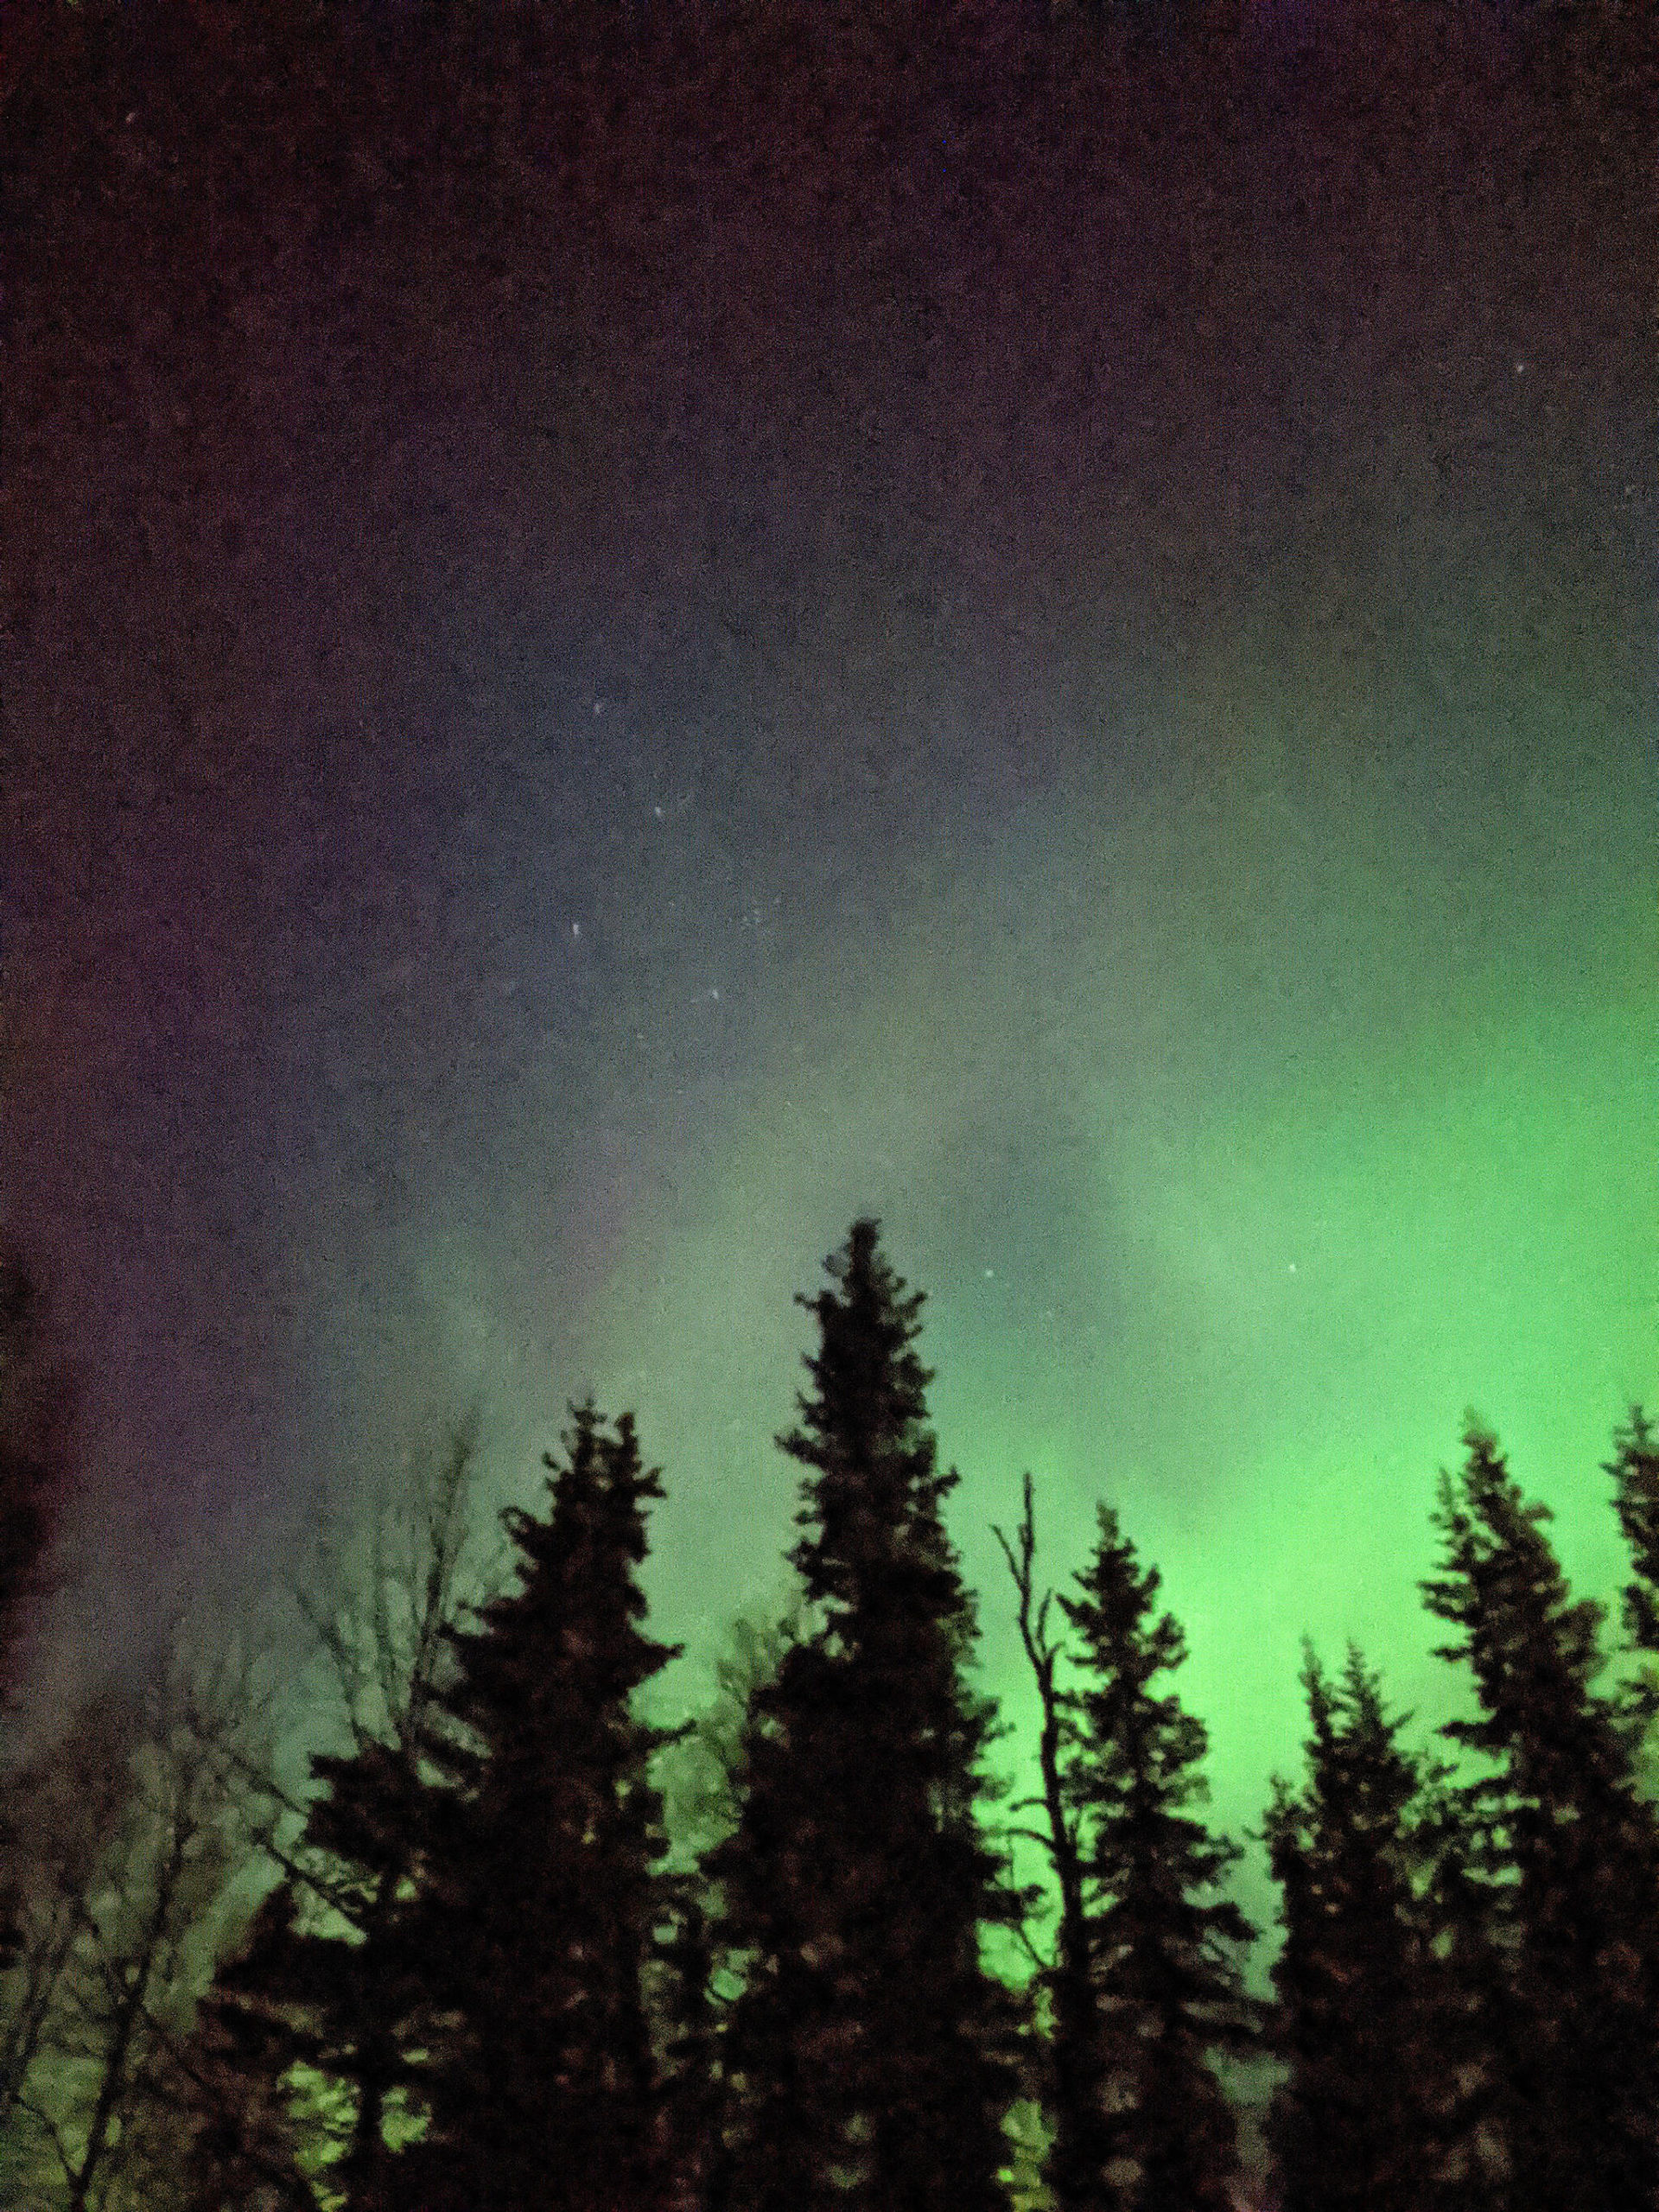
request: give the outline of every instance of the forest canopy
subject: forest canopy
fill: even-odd
[[[1179,1694],[1186,1638],[1110,1503],[1100,1502],[1095,1553],[1052,1590],[1039,1583],[1035,1485],[1003,1548],[1039,1712],[1039,1741],[1017,1749],[975,1672],[982,1605],[962,1578],[918,1349],[922,1308],[865,1217],[829,1261],[795,1422],[777,1440],[801,1472],[791,1600],[734,1643],[717,1707],[665,1726],[645,1694],[677,1651],[651,1637],[640,1576],[665,1478],[645,1461],[632,1415],[576,1403],[536,1504],[502,1514],[505,1554],[486,1572],[471,1493],[473,1426],[298,1592],[334,1715],[296,1771],[247,1656],[176,1636],[147,1681],[100,1688],[45,1754],[11,1762],[4,1788],[16,1936],[0,1990],[0,2155],[12,2202],[188,2212],[723,2212],[786,2206],[1183,2212],[1270,2202],[1292,2212],[1535,2211],[1659,2204],[1659,1839],[1650,1792],[1659,1443],[1639,1408],[1618,1427],[1606,1470],[1630,1568],[1617,1639],[1600,1605],[1574,1598],[1549,1544],[1548,1510],[1522,1492],[1492,1435],[1472,1418],[1433,1508],[1440,1565],[1421,1592],[1471,1710],[1413,1745],[1363,1652],[1304,1657],[1308,1738],[1262,1816],[1280,1926],[1267,1941],[1230,1893],[1242,1847],[1205,1819],[1207,1731]],[[37,1495],[39,1469],[16,1451],[3,1463],[13,1505]],[[1015,1878],[1019,1839],[1039,1847],[1045,1879]],[[1008,1765],[1037,1776],[1037,1795],[1009,1802]]]

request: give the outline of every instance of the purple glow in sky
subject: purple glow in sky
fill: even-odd
[[[484,171],[442,153],[420,86],[348,53],[315,84],[252,54],[245,115],[218,105],[211,58],[127,54],[121,82],[75,79],[27,110],[0,390],[5,646],[6,1209],[46,1268],[86,1389],[84,1618],[119,1644],[216,1559],[265,1562],[316,1485],[352,1485],[480,1392],[497,1494],[523,1495],[573,1393],[632,1405],[669,1484],[653,1564],[665,1633],[706,1649],[744,1598],[775,1590],[793,1492],[769,1439],[787,1421],[803,1332],[791,1300],[860,1208],[882,1212],[897,1265],[931,1297],[926,1349],[994,1683],[1020,1695],[989,1529],[1036,1467],[1058,1574],[1110,1495],[1188,1622],[1224,1819],[1255,1817],[1268,1759],[1296,1738],[1298,1637],[1361,1636],[1409,1693],[1425,1668],[1415,1601],[1433,1473],[1473,1400],[1562,1511],[1568,1561],[1599,1587],[1618,1570],[1594,1465],[1627,1399],[1654,1389],[1652,180],[1613,137],[1599,168],[1484,17],[1443,52],[1376,25],[1299,62],[1247,41],[1191,68],[983,9],[952,26],[641,36],[505,94]]]

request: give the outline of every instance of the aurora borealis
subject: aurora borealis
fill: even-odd
[[[1108,1497],[1190,1634],[1184,1698],[1211,1726],[1217,1822],[1241,1829],[1299,1745],[1298,1643],[1359,1641],[1427,1721],[1445,1702],[1418,1601],[1433,1481],[1470,1404],[1493,1423],[1586,1592],[1622,1572],[1599,1461],[1630,1400],[1655,1395],[1654,315],[1647,168],[1613,138],[1600,167],[1489,28],[1446,58],[1367,31],[1294,66],[1266,27],[1192,79],[1165,57],[1091,61],[1075,35],[988,7],[899,38],[860,22],[772,46],[731,24],[695,51],[647,41],[523,110],[501,205],[480,214],[440,171],[403,186],[350,90],[314,98],[363,158],[334,165],[264,141],[246,189],[236,118],[136,48],[130,80],[14,101],[4,435],[6,1216],[43,1262],[85,1395],[86,1463],[71,1636],[132,1643],[180,1588],[282,1559],[289,1518],[320,1484],[351,1487],[480,1395],[494,1497],[524,1497],[571,1395],[632,1409],[667,1484],[650,1573],[658,1630],[706,1658],[736,1608],[776,1599],[795,1478],[769,1440],[789,1419],[807,1325],[790,1301],[863,1209],[929,1304],[923,1345],[991,1684],[1027,1713],[1003,1568],[991,1534],[1035,1471],[1043,1571],[1070,1573]]]

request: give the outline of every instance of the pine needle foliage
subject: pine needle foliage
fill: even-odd
[[[812,1623],[752,1700],[743,1753],[739,1825],[709,1861],[724,1901],[723,1937],[745,1976],[726,2029],[734,2200],[756,2212],[998,2212],[1009,2149],[1002,2120],[1017,2095],[1017,2002],[982,1962],[982,1936],[1019,1918],[1020,1906],[977,1815],[994,1792],[982,1765],[996,1732],[994,1707],[968,1683],[976,1617],[940,1514],[957,1475],[940,1468],[926,1411],[927,1373],[915,1351],[920,1305],[882,1256],[876,1222],[860,1219],[829,1266],[831,1287],[802,1301],[819,1330],[797,1425],[778,1441],[806,1471],[793,1560]]]
[[[549,1505],[543,1517],[512,1509],[502,1517],[518,1554],[518,1586],[481,1607],[473,1625],[450,1632],[456,1679],[442,1694],[428,1751],[441,1777],[425,1805],[426,1965],[446,2027],[425,2088],[430,2129],[409,2155],[404,2202],[481,2212],[634,2212],[660,2201],[658,2087],[645,1999],[645,1973],[659,1904],[658,1873],[669,1848],[649,1763],[671,1736],[638,1717],[635,1696],[678,1652],[643,1633],[646,1504],[663,1495],[658,1471],[643,1466],[632,1415],[607,1430],[591,1403],[574,1408],[561,1462],[550,1459]]]
[[[1465,2030],[1470,2006],[1453,1973],[1452,1910],[1437,1877],[1452,1873],[1436,1789],[1446,1770],[1411,1756],[1398,1740],[1408,1716],[1387,1713],[1378,1678],[1352,1646],[1340,1679],[1332,1682],[1309,1647],[1302,1675],[1310,1721],[1305,1783],[1298,1792],[1277,1777],[1264,1831],[1272,1871],[1281,1890],[1285,1944],[1274,1972],[1278,2002],[1272,2039],[1288,2071],[1269,2112],[1268,2135],[1279,2172],[1284,2212],[1429,2212],[1429,2207],[1478,2204],[1486,2178],[1475,2151],[1477,2060]]]
[[[1459,1474],[1443,1476],[1435,1523],[1442,1541],[1442,1571],[1423,1585],[1427,1609],[1457,1633],[1437,1654],[1470,1668],[1479,1717],[1446,1723],[1441,1732],[1491,1768],[1466,1787],[1466,1802],[1491,1866],[1506,1870],[1510,2025],[1503,2052],[1512,2212],[1645,2212],[1659,2202],[1659,1838],[1635,1785],[1636,1736],[1627,1713],[1590,1687],[1602,1667],[1600,1605],[1574,1600],[1545,1532],[1549,1510],[1524,1497],[1489,1430],[1471,1422]]]
[[[1185,1661],[1185,1636],[1172,1614],[1155,1611],[1161,1579],[1156,1567],[1142,1568],[1112,1509],[1101,1505],[1095,1556],[1074,1580],[1077,1595],[1059,1601],[1075,1637],[1074,1663],[1089,1686],[1065,1697],[1065,1797],[1079,1816],[1090,1960],[1103,2040],[1106,2179],[1124,2212],[1225,2212],[1236,2164],[1236,2119],[1211,2061],[1216,2052],[1248,2053],[1256,2043],[1255,2010],[1243,1991],[1243,1959],[1256,1932],[1222,1889],[1241,1853],[1237,1845],[1212,1833],[1192,1808],[1208,1796],[1201,1769],[1208,1747],[1205,1726],[1154,1684]]]

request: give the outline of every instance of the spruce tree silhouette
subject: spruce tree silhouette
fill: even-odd
[[[315,1757],[313,1771],[323,1783],[281,1882],[263,1904],[243,1942],[221,1961],[203,2006],[195,2049],[184,2053],[184,2070],[200,2110],[191,2158],[198,2190],[207,2197],[242,2171],[270,2180],[273,2160],[262,2145],[283,2140],[282,2084],[296,2065],[328,2094],[302,2133],[339,2145],[327,2177],[345,2212],[391,2212],[403,2201],[398,2156],[388,2132],[421,2106],[429,2057],[442,2025],[434,2014],[420,1901],[422,1783],[403,1745],[370,1740],[350,1756]]]
[[[1648,2212],[1659,2200],[1659,1853],[1652,1812],[1636,1790],[1636,1727],[1629,1715],[1589,1687],[1600,1668],[1599,1605],[1574,1600],[1545,1533],[1548,1509],[1525,1500],[1489,1431],[1471,1423],[1459,1477],[1442,1476],[1435,1523],[1442,1539],[1442,1572],[1422,1585],[1428,1610],[1459,1632],[1438,1655],[1469,1664],[1481,1717],[1444,1724],[1442,1733],[1493,1766],[1464,1788],[1470,1818],[1481,1827],[1486,1866],[1508,1877],[1501,1891],[1510,1961],[1503,2049],[1511,2212]]]
[[[1306,1779],[1299,1792],[1277,1777],[1264,1830],[1272,1870],[1281,1891],[1285,1945],[1273,1972],[1277,2001],[1271,2040],[1289,2071],[1274,2099],[1267,2125],[1286,2212],[1427,2212],[1435,2206],[1473,2208],[1489,2199],[1490,2183],[1473,2147],[1480,2104],[1462,2086],[1478,2055],[1466,2031],[1468,2000],[1452,1974],[1454,1955],[1434,1874],[1448,1847],[1434,1790],[1446,1770],[1410,1757],[1397,1741],[1406,1718],[1386,1713],[1378,1678],[1352,1646],[1341,1680],[1330,1682],[1309,1647],[1302,1675],[1310,1718]]]
[[[649,2002],[662,2068],[658,2134],[664,2201],[672,2212],[723,2212],[728,2201],[728,2167],[722,2135],[724,2103],[715,1981],[717,1964],[710,1933],[705,1887],[700,1871],[666,1878]]]
[[[182,2117],[181,2202],[189,2212],[317,2212],[320,2200],[301,2159],[306,2131],[289,2085],[296,2065],[315,2067],[326,2054],[326,2037],[318,2017],[326,1996],[323,1980],[307,1955],[307,1935],[297,1923],[298,1899],[294,1884],[283,1882],[264,1899],[239,1942],[221,1961],[198,2010],[191,2034],[172,2053]],[[369,2200],[355,2193],[346,2199],[353,2212]]]
[[[750,1703],[737,1828],[708,1862],[722,1898],[722,1938],[744,1961],[744,1986],[730,2008],[725,2042],[733,2202],[762,2212],[992,2212],[1004,2202],[998,2175],[1008,2155],[1001,2120],[1018,2092],[1014,2054],[1020,2007],[981,1961],[982,1932],[1016,1923],[1021,1908],[976,1820],[991,1791],[980,1766],[995,1733],[994,1707],[964,1681],[976,1637],[975,1611],[939,1513],[957,1475],[940,1470],[926,1415],[927,1374],[914,1350],[921,1305],[882,1257],[875,1221],[861,1218],[828,1267],[833,1287],[802,1301],[819,1328],[798,1424],[778,1441],[807,1471],[798,1520],[806,1532],[792,1554],[811,1624]]]
[[[607,1434],[591,1403],[575,1408],[544,1519],[512,1510],[502,1517],[519,1554],[519,1586],[481,1607],[475,1626],[451,1634],[457,1677],[438,1700],[446,1724],[432,1731],[428,1751],[444,1778],[425,1806],[424,1967],[448,2025],[426,2086],[429,2132],[409,2153],[402,2202],[438,2212],[628,2212],[661,2202],[658,2088],[643,1990],[667,1844],[648,1762],[673,1733],[647,1726],[634,1713],[634,1694],[678,1653],[641,1632],[645,1604],[636,1574],[647,1553],[645,1506],[663,1494],[658,1471],[643,1468],[631,1414]]]
[[[1256,1933],[1234,1902],[1216,1894],[1241,1854],[1237,1845],[1215,1835],[1188,1809],[1208,1794],[1199,1769],[1208,1750],[1205,1728],[1171,1694],[1155,1695],[1153,1682],[1185,1661],[1185,1637],[1171,1613],[1153,1614],[1161,1580],[1155,1567],[1142,1570],[1114,1511],[1100,1506],[1096,1555],[1075,1580],[1079,1595],[1058,1601],[1079,1643],[1075,1662],[1091,1684],[1065,1697],[1064,1797],[1078,1815],[1091,1971],[1102,2024],[1111,2159],[1106,2176],[1125,2212],[1217,2212],[1230,2207],[1237,2155],[1234,2113],[1210,2062],[1212,2052],[1249,2052],[1257,2041],[1256,2011],[1244,1993],[1241,1958]]]

